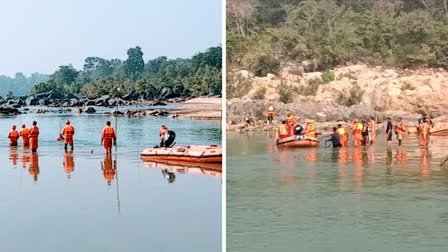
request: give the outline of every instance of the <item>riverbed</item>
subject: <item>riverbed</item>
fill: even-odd
[[[0,131],[3,135],[0,139],[0,223],[1,251],[177,251],[181,250],[196,251],[219,251],[221,247],[221,172],[191,167],[171,169],[164,164],[149,164],[140,160],[139,154],[142,149],[158,144],[158,132],[163,123],[176,132],[176,145],[200,145],[221,144],[220,121],[198,121],[157,117],[133,118],[107,116],[96,114],[48,113],[44,114],[29,114],[1,118]],[[20,125],[25,122],[29,128],[33,120],[37,121],[40,131],[38,153],[34,154],[21,146],[14,148],[9,148],[7,134],[12,124]],[[116,128],[118,139],[112,155],[106,155],[100,144],[101,130],[109,119]],[[62,143],[55,140],[68,118],[75,128],[75,151],[64,152]]]
[[[338,149],[328,148],[321,141],[321,147],[312,149],[278,149],[273,143],[274,133],[227,133],[227,251],[339,251],[343,252],[372,251],[446,251],[448,235],[448,167],[440,167],[440,163],[447,154],[448,138],[432,138],[429,149],[420,149],[416,137],[406,137],[402,147],[397,147],[396,140],[392,148],[387,148],[383,135],[378,135],[378,141],[372,146],[357,148],[350,147]]]

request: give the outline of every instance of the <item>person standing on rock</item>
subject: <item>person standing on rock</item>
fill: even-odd
[[[290,136],[295,134],[295,124],[297,123],[297,119],[295,115],[288,111],[287,113],[286,126],[287,131]]]
[[[37,126],[37,122],[35,121],[33,121],[32,126],[29,130],[29,135],[30,145],[32,152],[36,152],[38,147],[38,143],[39,129]]]
[[[109,121],[107,121],[106,125],[103,129],[101,139],[101,145],[103,145],[106,151],[106,154],[111,154],[112,148],[112,142],[113,140],[113,145],[116,145],[116,139],[115,130],[111,126],[111,122]]]
[[[338,124],[337,127],[337,131],[340,136],[340,142],[343,148],[344,147],[348,147],[348,140],[349,136],[347,130],[344,128],[343,128],[341,124]]]
[[[387,117],[386,132],[387,140],[387,144],[389,148],[392,144],[393,128],[392,122],[390,117]]]
[[[18,140],[20,136],[19,132],[16,129],[16,125],[13,125],[12,128],[13,129],[9,132],[8,137],[10,141],[10,146],[17,146],[18,144]]]
[[[370,141],[371,146],[375,140],[376,136],[376,124],[375,119],[373,116],[369,118],[368,127],[368,137]]]
[[[74,147],[73,138],[74,133],[75,135],[75,130],[73,126],[71,124],[69,120],[68,121],[67,119],[66,124],[61,133],[64,139],[64,145],[65,143],[64,149],[67,150],[68,143],[71,147],[72,152]]]
[[[402,122],[402,118],[399,118],[397,123],[396,124],[395,128],[395,132],[397,136],[398,144],[400,147],[402,144],[402,140],[404,136],[406,133],[406,129],[404,123]]]
[[[27,129],[25,123],[24,125],[23,123],[22,128],[20,132],[20,137],[22,137],[23,145],[24,147],[28,147],[29,145],[29,129]]]
[[[275,114],[275,111],[273,106],[271,105],[270,105],[267,112],[267,118],[268,124],[272,124],[273,118]]]
[[[353,125],[352,129],[353,133],[353,143],[354,147],[358,147],[358,146],[362,145],[363,136],[362,138],[363,127],[362,123],[360,123],[358,119],[355,119]]]

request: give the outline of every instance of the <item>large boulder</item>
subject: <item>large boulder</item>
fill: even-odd
[[[129,93],[123,96],[122,97],[123,100],[128,101],[133,100],[137,100],[139,97],[139,95],[136,90],[132,89]]]
[[[161,89],[159,93],[159,97],[160,99],[164,99],[175,98],[176,96],[176,95],[170,87],[165,87],[161,88]]]
[[[15,108],[8,106],[1,106],[0,109],[0,114],[7,115],[15,115],[20,114],[19,110],[16,108]]]
[[[89,106],[89,107],[84,108],[83,112],[88,113],[96,113],[96,111],[94,107]]]
[[[33,96],[30,96],[25,100],[25,104],[28,106],[34,106],[38,105],[39,102],[40,101]]]
[[[51,99],[55,100],[59,100],[63,98],[64,97],[62,93],[56,90],[52,90],[48,92],[47,91],[47,95],[46,98],[51,100]]]

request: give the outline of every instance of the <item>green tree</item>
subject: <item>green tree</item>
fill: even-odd
[[[77,77],[79,72],[71,65],[63,65],[65,66],[60,66],[58,70],[53,74],[49,78],[57,83],[68,84],[74,83]]]
[[[126,75],[134,80],[135,80],[140,77],[143,72],[144,68],[143,52],[139,46],[136,46],[138,47],[128,49],[127,53],[128,57],[128,58],[124,63],[124,70]]]

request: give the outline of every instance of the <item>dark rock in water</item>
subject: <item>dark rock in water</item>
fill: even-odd
[[[46,113],[50,111],[43,109],[39,109],[34,113]]]
[[[112,115],[112,113],[110,112],[104,112],[104,115]]]
[[[169,112],[164,110],[154,110],[152,111],[148,111],[147,110],[146,115],[157,116],[165,116],[169,115]]]
[[[139,97],[139,95],[136,90],[132,89],[129,93],[123,96],[122,97],[123,100],[128,101],[133,100],[137,100]]]
[[[24,108],[24,111],[29,111],[31,109],[27,108]]]
[[[7,106],[4,106],[0,107],[0,114],[7,115],[15,115],[20,114],[20,111],[16,108],[11,107]]]
[[[125,114],[123,112],[119,111],[114,111],[113,114],[115,116],[122,116]]]
[[[52,90],[48,92],[47,91],[47,95],[46,98],[50,100],[52,99],[54,100],[61,99],[63,98],[63,94],[56,90]]]
[[[167,103],[160,101],[156,101],[151,105],[154,106],[166,106],[167,104]]]
[[[66,93],[63,97],[64,100],[77,99],[78,97],[71,93],[67,94]]]
[[[39,104],[37,105],[46,106],[50,104],[50,100],[46,99],[40,99],[39,102]]]
[[[95,108],[94,108],[90,106],[86,108],[86,110],[85,108],[83,112],[88,113],[95,113],[96,112]]]
[[[85,106],[91,106],[95,105],[95,102],[97,101],[93,100],[89,100],[85,102]]]
[[[33,106],[38,105],[39,102],[40,101],[33,96],[30,96],[25,100],[25,104],[28,106]]]

